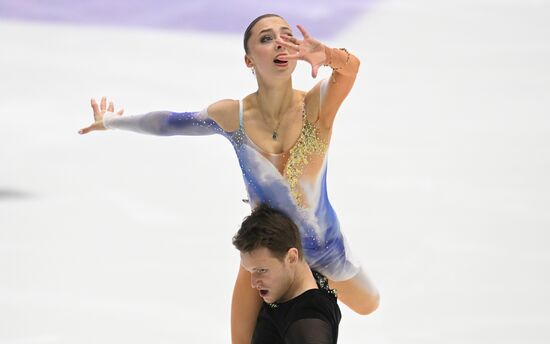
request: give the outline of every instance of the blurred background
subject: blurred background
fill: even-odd
[[[150,0],[144,1],[0,0],[0,343],[229,343],[230,299],[240,259],[230,240],[250,208],[240,201],[246,194],[233,148],[221,137],[156,137],[112,130],[79,137],[76,131],[92,122],[90,98],[106,95],[130,115],[156,110],[197,111],[222,98],[240,99],[256,90],[255,80],[243,63],[242,35],[249,22],[260,14],[273,12],[285,16],[291,25],[300,24],[328,46],[347,48],[363,61],[356,85],[339,112],[331,145],[328,190],[351,246],[382,292],[381,308],[369,317],[358,316],[342,305],[340,343],[550,343],[550,148],[550,1],[540,0],[356,0],[291,2]],[[306,64],[300,64],[294,75],[294,87],[309,90],[315,83]],[[324,68],[318,78],[327,78],[331,69]]]

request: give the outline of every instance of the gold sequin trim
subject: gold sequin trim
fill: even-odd
[[[295,145],[289,152],[289,158],[285,167],[284,173],[287,177],[291,192],[291,194],[295,200],[298,206],[303,207],[303,197],[298,189],[298,178],[302,173],[304,168],[309,162],[311,155],[316,154],[324,154],[327,150],[328,144],[319,138],[318,129],[306,119],[305,104],[303,104],[302,114],[303,116],[303,128],[297,143]]]

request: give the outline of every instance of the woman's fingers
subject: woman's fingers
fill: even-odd
[[[300,31],[302,34],[305,40],[306,39],[310,37],[308,33],[306,31],[301,25],[297,25],[297,27]]]
[[[78,131],[79,134],[86,134],[92,131],[105,130],[106,130],[102,120],[92,123],[90,126],[83,128]]]
[[[107,109],[107,100],[104,95],[101,99],[99,106],[97,102],[93,97],[90,101],[93,111],[94,119],[94,123],[87,127],[79,129],[78,132],[80,134],[86,134],[92,131],[99,130],[105,130],[103,123],[103,116],[106,111],[114,112],[114,103],[110,101]],[[117,112],[117,115],[122,115],[125,110],[122,109]]]
[[[91,101],[91,106],[93,110],[94,119],[97,120],[99,115],[100,115],[100,111],[96,100],[92,98]]]
[[[105,112],[106,110],[107,100],[105,96],[103,96],[101,100],[100,107],[101,112]]]
[[[312,69],[312,77],[315,78],[317,77],[315,76],[317,76],[320,65],[315,65],[317,66],[313,66]]]
[[[120,116],[123,115],[124,111],[124,109],[120,109],[116,114]]]
[[[277,43],[285,47],[295,50],[299,50],[299,45],[292,43],[279,39],[277,39],[276,42]]]
[[[295,37],[284,34],[282,34],[281,37],[282,38],[286,41],[288,41],[294,44],[300,45],[301,43],[301,41],[296,38]]]
[[[102,118],[102,115],[106,112],[114,112],[115,110],[114,104],[111,100],[107,105],[107,97],[103,96],[99,105],[98,105],[97,101],[93,98],[91,100],[91,105],[93,110],[94,116],[94,118],[96,121]]]
[[[278,58],[283,61],[293,60],[297,60],[301,58],[302,55],[298,52],[290,54],[287,54],[289,53],[279,56]]]
[[[86,134],[92,130],[93,125],[86,127],[79,130],[78,133],[82,135],[82,134]]]

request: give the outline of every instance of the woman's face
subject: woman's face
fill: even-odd
[[[287,48],[282,46],[275,41],[283,35],[293,36],[292,31],[288,23],[283,19],[279,17],[267,17],[257,22],[252,29],[248,44],[249,51],[245,58],[248,67],[254,67],[256,74],[260,76],[269,78],[273,77],[278,78],[290,76],[296,67],[296,60],[283,61],[278,59],[279,56],[288,53],[294,53],[294,51],[288,51]]]

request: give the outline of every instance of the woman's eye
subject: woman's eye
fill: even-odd
[[[265,35],[267,36],[262,36],[261,38],[261,42],[264,43],[269,41],[273,39],[272,38],[270,35]]]

